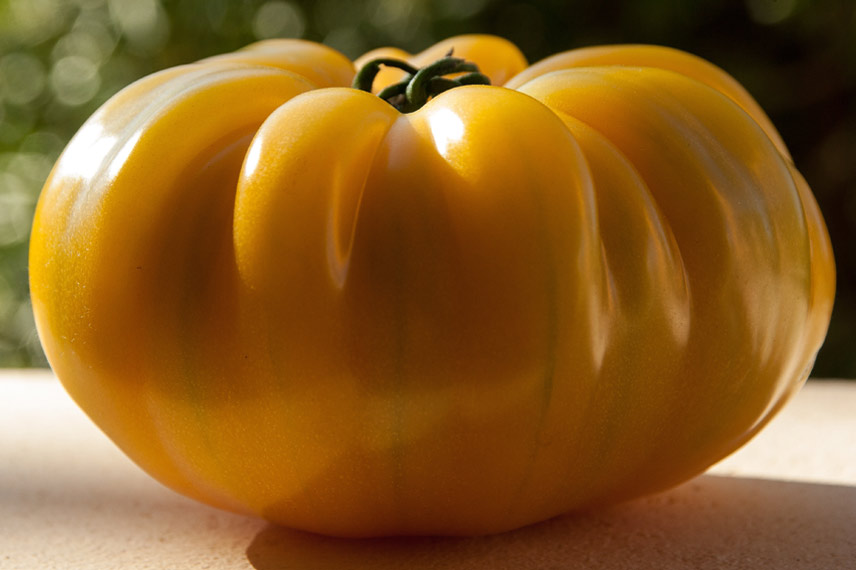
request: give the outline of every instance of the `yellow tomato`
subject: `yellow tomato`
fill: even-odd
[[[834,266],[827,232],[813,197],[765,114],[737,83],[705,61],[661,47],[619,46],[569,52],[528,68],[518,49],[499,37],[454,37],[415,57],[393,51],[419,68],[448,52],[476,63],[495,84],[453,87],[408,114],[366,91],[349,88],[354,66],[336,51],[308,42],[278,40],[146,77],[110,99],[69,143],[42,192],[31,237],[30,278],[38,329],[52,367],[74,399],[132,460],[169,487],[210,504],[308,531],[347,536],[500,532],[576,509],[624,500],[669,487],[699,473],[749,440],[805,380],[824,337],[834,296]],[[375,82],[378,90],[403,75],[384,70]]]

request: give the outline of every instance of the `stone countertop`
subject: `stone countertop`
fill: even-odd
[[[705,474],[667,492],[594,513],[568,515],[502,535],[474,538],[414,538],[350,540],[328,538],[278,528],[259,520],[221,512],[175,494],[147,476],[127,459],[78,409],[49,371],[0,370],[0,569],[42,570],[57,569],[285,569],[292,570],[565,569],[814,569],[823,570],[856,569],[856,382],[812,379],[757,438]]]

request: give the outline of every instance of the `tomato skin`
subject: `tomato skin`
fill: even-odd
[[[155,74],[126,88],[103,106],[71,141],[42,191],[32,232],[29,275],[38,330],[51,365],[73,398],[131,459],[169,487],[210,504],[304,530],[340,536],[421,534],[468,535],[506,531],[579,508],[621,501],[672,486],[703,471],[750,439],[804,382],[825,335],[834,296],[835,269],[829,239],[817,204],[763,110],[725,73],[684,53],[647,46],[616,46],[561,54],[530,67],[510,43],[487,35],[451,39],[411,58],[418,66],[449,50],[480,65],[496,85],[452,88],[405,115],[374,95],[346,87],[354,69],[342,56],[318,44],[280,40]],[[377,83],[396,81],[388,72]]]

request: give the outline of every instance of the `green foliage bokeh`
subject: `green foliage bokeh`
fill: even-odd
[[[106,99],[133,80],[156,70],[239,48],[256,40],[272,37],[301,37],[326,43],[353,57],[380,45],[394,45],[416,52],[440,39],[461,33],[482,32],[505,36],[516,43],[531,61],[578,46],[608,43],[654,43],[688,50],[723,67],[747,87],[773,119],[818,198],[833,240],[838,268],[838,296],[827,341],[819,356],[814,375],[856,378],[856,354],[849,346],[856,333],[856,307],[852,300],[856,284],[856,258],[850,245],[856,225],[856,195],[850,191],[856,181],[856,2],[849,0],[649,0],[604,1],[412,0],[316,0],[0,0],[0,367],[47,365],[35,332],[27,285],[28,233],[39,190],[64,145],[84,121]]]

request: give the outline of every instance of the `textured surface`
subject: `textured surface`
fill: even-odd
[[[337,540],[279,529],[260,521],[224,513],[195,503],[161,487],[128,461],[79,411],[49,372],[0,372],[0,569],[114,569],[174,568],[314,570],[332,568],[363,569],[574,569],[792,568],[843,569],[856,567],[856,383],[812,380],[757,439],[704,475],[669,492],[596,513],[563,517],[504,535],[470,539]]]

